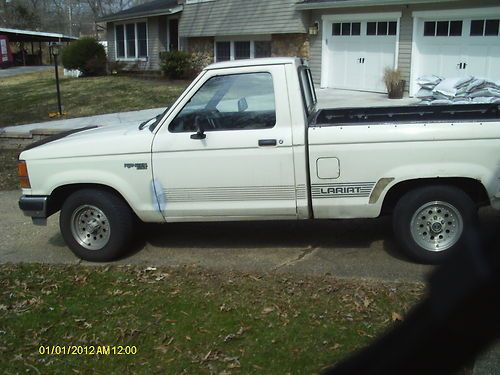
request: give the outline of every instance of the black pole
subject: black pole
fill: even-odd
[[[55,71],[56,81],[57,93],[58,105],[59,115],[62,116],[61,98],[60,93],[59,77],[58,72],[58,55],[55,54],[54,57]]]

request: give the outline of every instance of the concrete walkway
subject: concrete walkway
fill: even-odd
[[[55,68],[52,66],[22,66],[18,67],[13,67],[5,69],[0,69],[0,79],[3,78],[32,73],[52,70]]]

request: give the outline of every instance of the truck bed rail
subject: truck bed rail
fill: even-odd
[[[398,122],[405,123],[453,122],[471,121],[476,122],[488,120],[496,120],[500,121],[500,104],[493,104],[440,105],[432,106],[427,105],[387,107],[355,108],[345,108],[323,109],[318,110],[308,127],[337,126],[348,125],[381,124]]]

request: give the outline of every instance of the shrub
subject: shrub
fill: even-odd
[[[64,48],[62,55],[62,60],[63,66],[67,69],[77,69],[81,71],[84,76],[101,75],[106,73],[106,55],[104,47],[93,38],[85,37],[71,43],[71,44]]]
[[[402,78],[402,74],[400,70],[387,67],[384,72],[383,80],[387,89],[389,98],[394,99],[399,99],[403,97],[405,82]]]
[[[172,79],[182,79],[189,78],[193,69],[193,65],[192,56],[188,52],[180,51],[172,51],[168,52],[163,52],[160,57],[162,61],[161,67],[166,76]]]
[[[108,61],[108,69],[110,74],[121,74],[125,69],[126,65],[124,62],[120,61]]]

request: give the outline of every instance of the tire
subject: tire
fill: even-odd
[[[477,223],[477,207],[468,195],[456,187],[440,185],[417,188],[407,193],[398,201],[393,214],[393,228],[395,237],[403,252],[411,258],[419,262],[429,264],[439,264],[448,257],[462,245],[466,233],[474,229]]]
[[[116,195],[107,191],[96,189],[84,189],[74,193],[67,198],[62,207],[59,222],[62,235],[67,245],[76,256],[84,260],[96,262],[104,262],[114,260],[123,255],[129,246],[132,238],[134,223],[134,215],[126,202]]]

